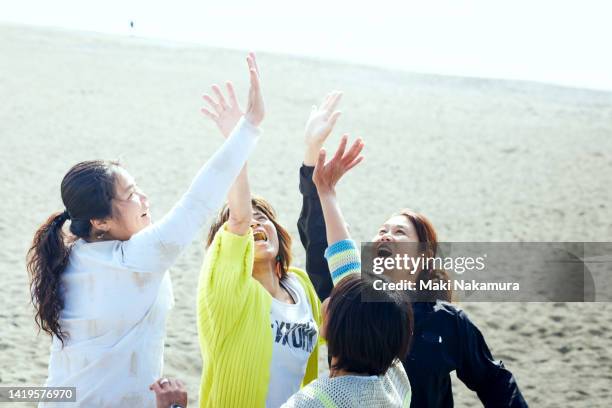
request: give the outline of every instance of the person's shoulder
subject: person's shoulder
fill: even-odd
[[[317,388],[324,382],[321,378],[307,385],[289,398],[289,400],[280,407],[283,408],[313,408],[323,407],[327,406],[320,401],[321,392]]]
[[[444,317],[453,320],[457,324],[460,329],[466,331],[471,332],[478,329],[476,325],[472,321],[469,317],[467,313],[456,304],[454,304],[444,301],[436,301],[433,305],[433,311],[437,317]]]
[[[457,305],[446,301],[441,300],[437,300],[433,302],[415,302],[412,304],[414,310],[423,313],[441,315],[457,316],[462,312],[461,308]]]
[[[466,313],[456,304],[441,300],[438,300],[434,302],[417,302],[413,303],[413,308],[414,314],[420,317],[424,317],[433,318],[437,320],[441,319],[451,321],[465,321],[469,322],[469,319]]]
[[[316,292],[314,286],[311,281],[307,273],[303,270],[299,268],[293,267],[289,267],[288,273],[288,277],[295,278],[303,288],[306,292],[309,297],[313,295],[316,297]]]

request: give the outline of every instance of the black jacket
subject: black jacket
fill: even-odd
[[[413,303],[414,329],[411,351],[403,363],[411,384],[412,396],[411,408],[440,408],[453,407],[453,398],[451,386],[450,372],[456,370],[458,378],[465,383],[468,388],[476,392],[485,407],[528,407],[511,372],[507,370],[501,362],[495,362],[481,333],[462,310],[446,302],[426,303]],[[333,286],[324,252],[327,246],[324,218],[316,189],[312,181],[313,167],[302,166],[300,170],[300,191],[303,197],[302,208],[298,222],[298,227],[301,241],[306,251],[306,269],[321,300],[329,296]]]

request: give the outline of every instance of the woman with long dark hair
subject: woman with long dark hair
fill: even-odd
[[[162,371],[166,315],[173,302],[170,277],[167,272],[184,248],[190,244],[202,226],[222,203],[229,189],[256,143],[259,131],[257,127],[264,118],[264,106],[254,54],[247,57],[250,75],[250,91],[246,113],[226,141],[199,171],[186,193],[159,222],[152,223],[148,198],[137,186],[130,174],[116,162],[100,161],[81,162],[70,169],[61,182],[61,195],[65,209],[50,216],[36,233],[28,257],[27,267],[31,277],[32,300],[36,310],[36,321],[40,329],[52,336],[52,345],[46,386],[76,387],[76,406],[91,407],[142,407],[155,405],[154,395],[149,390],[149,385],[158,379]],[[69,232],[63,230],[69,220]]]
[[[402,362],[410,380],[412,391],[411,407],[417,408],[425,407],[440,408],[453,406],[450,372],[456,371],[459,379],[475,392],[485,406],[508,407],[527,407],[526,403],[511,372],[501,363],[494,360],[482,334],[465,313],[450,303],[451,291],[442,291],[435,294],[437,301],[413,302],[414,326],[411,351]],[[346,137],[330,163],[325,164],[325,157],[321,153],[321,147],[333,128],[334,122],[329,121],[337,113],[321,110],[322,120],[327,123],[326,132],[315,134],[306,131],[306,153],[303,165],[300,170],[300,190],[303,196],[303,204],[298,224],[301,240],[306,250],[307,270],[321,299],[327,298],[333,286],[332,282],[342,275],[361,272],[361,261],[355,244],[349,240],[336,244],[337,239],[326,234],[326,225],[332,221],[339,228],[345,225],[336,196],[335,185],[348,169],[342,167],[342,160]],[[384,222],[372,240],[378,244],[402,242],[422,243],[436,255],[437,237],[431,222],[422,214],[409,210],[401,210]],[[415,277],[420,280],[447,280],[446,272],[438,270],[421,270]],[[317,179],[315,166],[319,167],[319,173],[326,171],[329,176]]]

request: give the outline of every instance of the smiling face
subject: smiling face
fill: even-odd
[[[394,215],[386,221],[379,229],[377,234],[372,238],[372,242],[376,242],[376,251],[378,256],[385,257],[394,256],[397,252],[397,247],[396,243],[402,243],[419,242],[418,234],[413,223],[404,215]]]
[[[385,258],[406,255],[417,258],[419,251],[419,245],[407,245],[407,244],[420,242],[419,236],[415,226],[411,220],[406,216],[401,214],[398,214],[391,217],[379,228],[378,233],[371,239],[375,244],[375,253],[377,257]],[[385,274],[393,281],[399,281],[403,279],[412,279],[415,275],[408,274],[406,270],[390,270]]]
[[[279,242],[277,230],[274,224],[265,213],[265,212],[253,205],[253,214],[251,224],[255,242],[255,261],[266,261],[274,259],[279,254]]]
[[[147,196],[138,188],[134,179],[125,169],[119,167],[116,171],[115,176],[115,195],[112,201],[112,216],[97,226],[96,230],[101,230],[105,233],[105,237],[123,241],[130,239],[135,234],[151,224],[151,218]]]
[[[252,208],[252,216],[251,225],[255,242],[254,249],[254,258],[255,263],[265,263],[272,264],[276,272],[277,269],[281,279],[285,277],[290,267],[292,259],[291,248],[292,241],[291,237],[285,228],[278,222],[276,213],[272,206],[264,199],[254,195],[251,200]],[[206,249],[211,246],[218,232],[228,220],[230,216],[229,208],[227,204],[221,210],[217,218],[213,221],[209,230],[206,242]],[[277,255],[280,259],[279,263],[276,259]]]

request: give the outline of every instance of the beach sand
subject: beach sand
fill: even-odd
[[[304,256],[295,227],[301,203],[298,189],[298,171],[303,155],[303,128],[310,109],[330,89],[344,90],[343,114],[327,147],[334,148],[342,131],[365,138],[365,161],[341,183],[338,194],[356,240],[369,240],[386,217],[401,207],[410,207],[428,214],[443,241],[612,241],[612,93],[572,89],[532,83],[419,75],[332,62],[260,53],[259,60],[267,107],[263,137],[249,165],[253,191],[269,199],[294,237],[295,265],[303,267]],[[199,113],[202,95],[210,84],[232,79],[243,101],[247,90],[245,53],[134,38],[7,25],[0,26],[0,172],[2,183],[0,214],[0,384],[43,384],[46,376],[50,339],[35,333],[24,257],[36,229],[53,211],[63,210],[59,193],[60,180],[71,165],[86,159],[120,159],[150,197],[154,218],[161,217],[181,195],[200,166],[223,141],[215,128]],[[535,407],[609,407],[612,401],[612,304],[528,303],[464,303],[460,304],[484,334],[495,357],[502,360],[515,375],[528,402]],[[165,375],[181,378],[188,386],[192,405],[196,402],[201,368],[195,321],[196,284],[203,253],[202,239],[191,246],[171,270],[177,304],[168,317]],[[455,378],[454,395],[458,406],[479,406],[476,396]]]

